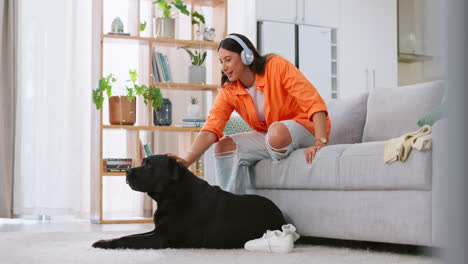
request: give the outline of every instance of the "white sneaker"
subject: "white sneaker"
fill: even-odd
[[[292,234],[293,238],[293,241],[296,242],[296,240],[300,238],[300,235],[295,232],[296,230],[296,228],[291,224],[287,224],[282,226],[283,233],[290,234]]]
[[[294,226],[290,224],[284,225],[282,227],[283,232],[278,230],[272,231],[268,230],[262,237],[257,239],[251,240],[245,243],[244,248],[250,251],[258,251],[278,253],[288,253],[292,251],[294,247],[294,243],[300,236],[294,231],[296,230]]]

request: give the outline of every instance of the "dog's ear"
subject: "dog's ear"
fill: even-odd
[[[168,163],[169,171],[170,171],[169,175],[169,179],[172,180],[179,180],[184,172],[184,170],[183,165],[179,164],[174,158],[169,158]]]

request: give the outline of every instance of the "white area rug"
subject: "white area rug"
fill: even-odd
[[[91,247],[92,243],[100,239],[108,239],[131,234],[133,232],[0,232],[0,263],[4,264],[17,263],[103,263],[117,264],[122,263],[140,263],[163,264],[167,263],[196,264],[253,263],[283,264],[292,263],[318,263],[322,264],[335,263],[373,263],[439,263],[436,259],[430,257],[378,252],[345,248],[310,245],[297,245],[293,253],[285,254],[250,252],[242,249],[230,250],[186,249],[142,250],[109,250],[95,249]]]

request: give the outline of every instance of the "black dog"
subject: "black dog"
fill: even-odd
[[[255,195],[236,195],[222,190],[217,186],[211,186],[205,181],[192,174],[188,169],[181,165],[172,158],[162,155],[154,155],[144,159],[141,166],[127,170],[127,180],[131,188],[136,191],[145,192],[156,201],[158,207],[154,215],[155,230],[147,233],[138,234],[110,240],[102,240],[94,243],[93,247],[110,249],[119,248],[143,249],[176,248],[242,248],[247,241],[261,237],[266,230],[280,230],[285,221],[281,212],[275,204],[266,198]]]

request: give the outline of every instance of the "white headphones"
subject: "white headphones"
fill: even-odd
[[[247,45],[238,37],[234,35],[228,35],[225,39],[229,38],[235,40],[243,49],[240,54],[241,59],[243,63],[243,64],[248,65],[252,64],[254,60],[254,55],[251,49],[249,49]]]

